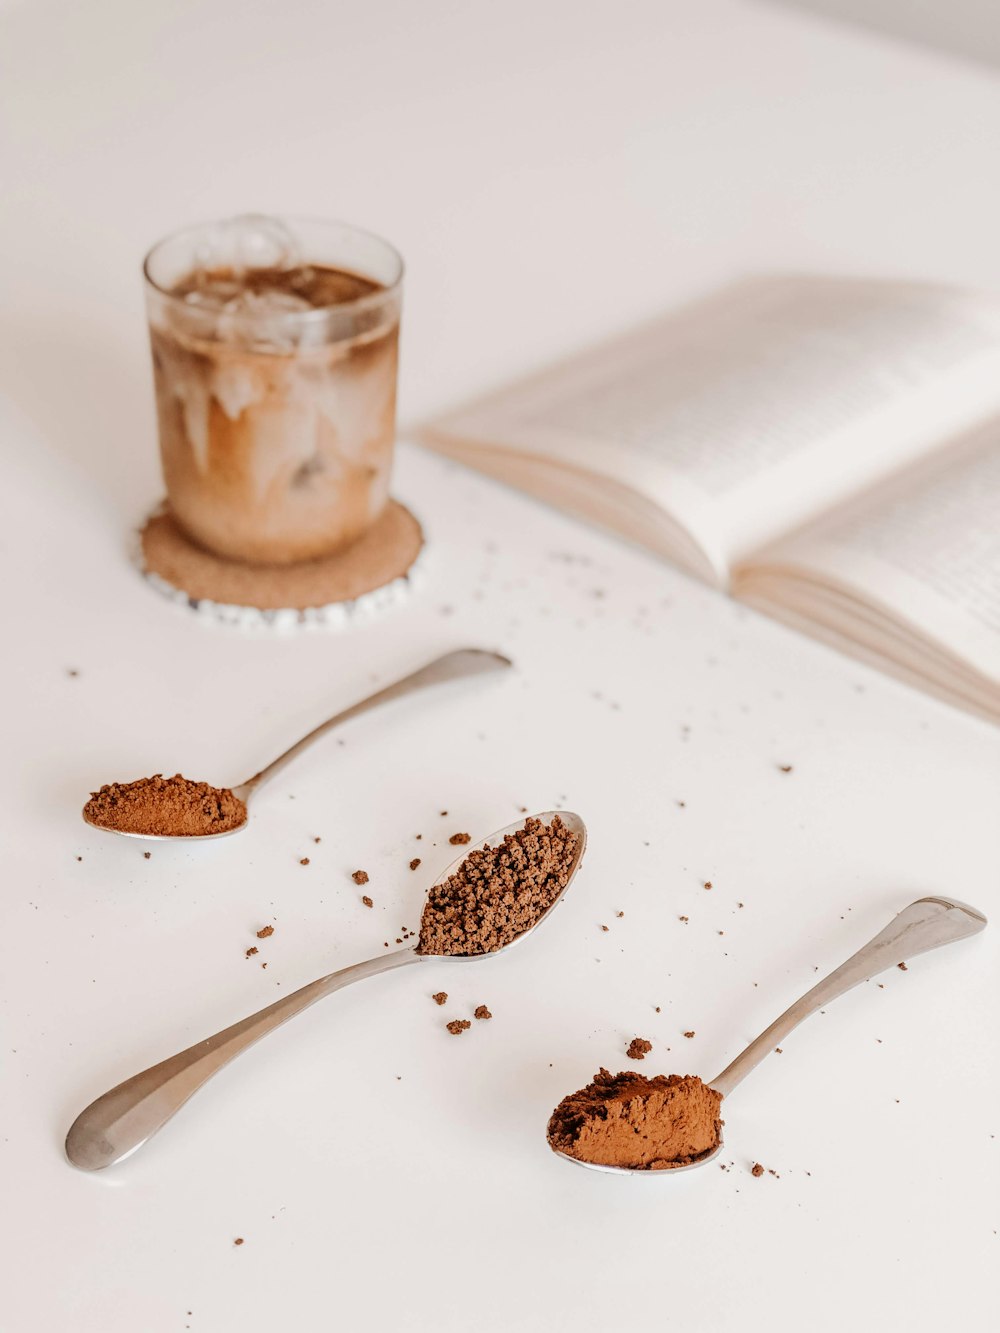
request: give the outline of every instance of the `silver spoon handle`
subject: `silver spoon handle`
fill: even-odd
[[[90,1104],[75,1120],[66,1138],[66,1155],[75,1166],[91,1171],[107,1167],[137,1149],[172,1117],[196,1091],[219,1070],[254,1043],[320,999],[352,983],[421,959],[411,948],[386,954],[322,977],[239,1022],[123,1082]]]
[[[434,660],[418,670],[339,712],[318,725],[251,778],[233,790],[243,800],[286,765],[306,748],[335,727],[378,706],[435,684],[509,668],[511,664],[509,659],[498,653],[476,648],[468,648],[453,651]]]
[[[986,918],[977,909],[957,901],[936,897],[927,897],[915,901],[898,913],[891,923],[868,943],[822,980],[785,1011],[710,1083],[724,1098],[797,1026],[810,1015],[853,987],[908,958],[977,933],[987,925]]]

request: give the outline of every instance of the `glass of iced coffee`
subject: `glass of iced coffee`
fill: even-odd
[[[190,539],[217,555],[244,562],[282,564],[314,559],[345,549],[372,526],[388,502],[394,440],[397,352],[403,266],[399,254],[380,238],[344,224],[251,217],[184,229],[156,245],[144,262],[162,465],[172,514]]]

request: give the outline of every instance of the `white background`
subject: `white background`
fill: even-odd
[[[735,1094],[726,1114],[729,1169],[625,1181],[572,1169],[549,1155],[543,1133],[550,1108],[640,1034],[655,1042],[643,1072],[715,1072],[780,1009],[921,893],[949,892],[998,913],[996,732],[752,616],[640,554],[461,470],[404,447],[395,490],[425,521],[431,543],[425,588],[395,615],[344,634],[279,640],[210,629],[153,596],[126,564],[127,531],[159,493],[138,267],[146,245],[181,222],[254,208],[348,218],[390,236],[408,258],[402,412],[410,420],[743,273],[773,266],[929,276],[1000,288],[1000,87],[988,72],[760,3],[594,3],[62,3],[0,6],[3,208],[0,385],[6,708],[0,1156],[4,1333],[163,1333],[174,1330],[619,1330],[641,1319],[676,1330],[996,1327],[999,1207],[997,931],[862,986],[802,1029]],[[76,1111],[111,1084],[323,972],[370,955],[410,925],[457,829],[476,836],[557,801],[581,812],[592,846],[570,899],[535,941],[502,962],[408,968],[329,999],[228,1069],[145,1150],[102,1177],[76,1173],[62,1159],[61,1140]],[[77,813],[91,787],[161,769],[233,783],[332,710],[440,651],[464,642],[503,646],[519,671],[362,721],[306,756],[261,797],[249,832],[211,847],[142,850],[86,829]],[[455,1040],[442,1025],[484,1000],[496,1016]],[[347,876],[360,865],[371,873],[371,913]],[[247,962],[256,928],[273,919],[277,933]]]

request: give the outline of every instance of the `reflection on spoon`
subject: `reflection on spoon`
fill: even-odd
[[[663,1079],[647,1080],[638,1075],[598,1076],[594,1083],[563,1101],[549,1122],[549,1144],[564,1160],[599,1171],[635,1175],[669,1175],[703,1166],[717,1157],[723,1146],[722,1123],[717,1117],[718,1104],[803,1020],[855,986],[906,959],[983,931],[987,923],[983,913],[956,900],[928,896],[910,904],[878,935],[804,995],[759,1035],[729,1066],[707,1084],[695,1077]],[[676,1160],[656,1155],[658,1147],[679,1146]],[[627,1164],[629,1141],[636,1142],[633,1160],[644,1165]]]
[[[410,963],[427,963],[446,954],[442,948],[435,953],[419,951],[426,942],[423,924],[418,945],[386,954],[327,975],[207,1039],[125,1081],[93,1102],[75,1120],[65,1141],[68,1159],[81,1169],[94,1170],[111,1165],[135,1151],[163,1126],[210,1077],[252,1044],[318,1000],[354,982]],[[548,917],[566,893],[580,865],[586,846],[586,829],[579,816],[568,812],[547,812],[533,817],[551,829],[557,818],[568,831],[564,859],[551,869],[555,880],[545,908],[532,921],[500,947],[462,955],[446,952],[450,958],[465,961],[496,957],[524,941]],[[463,864],[470,858],[521,833],[534,822],[529,818],[491,835],[454,862],[429,890],[428,904],[442,903],[441,890],[457,880],[461,886]]]
[[[376,707],[432,685],[508,669],[513,663],[499,653],[468,647],[448,653],[411,674],[334,715],[308,733],[250,779],[232,788],[217,788],[181,777],[164,778],[160,775],[124,784],[109,784],[93,795],[81,812],[86,823],[105,832],[157,841],[181,840],[188,841],[224,837],[243,830],[248,822],[248,805],[252,795],[303,750],[338,725]]]

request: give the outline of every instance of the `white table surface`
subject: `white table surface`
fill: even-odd
[[[402,409],[410,419],[742,273],[773,266],[931,276],[1000,287],[999,84],[984,71],[762,3],[580,3],[75,3],[1,4],[3,353],[0,357],[6,721],[0,794],[4,818],[0,1328],[9,1333],[170,1333],[174,1330],[621,1330],[648,1316],[652,1327],[693,1331],[996,1328],[1000,1148],[997,929],[866,984],[800,1030],[739,1091],[727,1113],[727,1170],[623,1181],[565,1167],[543,1140],[548,1111],[640,1034],[655,1042],[643,1072],[715,1072],[786,1004],[919,894],[949,892],[998,914],[997,733],[756,617],[627,547],[409,446],[401,449],[396,490],[425,520],[430,541],[425,587],[399,612],[347,633],[280,639],[209,628],[150,593],[126,563],[127,531],[159,492],[138,268],[145,245],[180,222],[252,208],[351,218],[393,237],[409,260]],[[135,1158],[98,1177],[73,1171],[60,1146],[74,1113],[111,1084],[325,971],[368,956],[410,924],[456,830],[479,834],[556,801],[581,812],[592,833],[586,868],[546,934],[501,962],[396,972],[330,999],[235,1063]],[[311,752],[261,797],[249,832],[213,846],[142,849],[86,829],[77,812],[91,787],[157,770],[235,782],[325,714],[438,652],[466,642],[503,646],[518,673],[369,718]],[[455,1040],[442,1025],[482,1001],[495,1017]],[[256,928],[273,920],[276,934],[247,962]],[[373,912],[347,876],[368,869]]]

